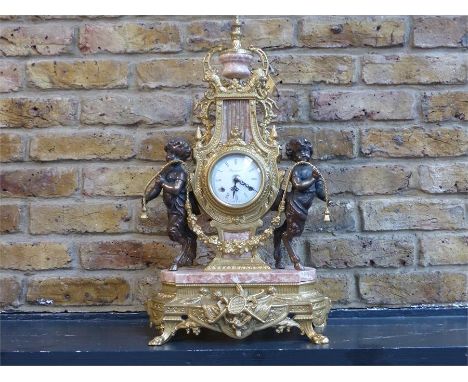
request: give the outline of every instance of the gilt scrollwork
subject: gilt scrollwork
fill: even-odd
[[[187,333],[192,332],[197,335],[204,328],[223,333],[233,338],[240,339],[248,336],[252,333],[270,327],[276,328],[277,333],[288,332],[293,328],[297,328],[314,343],[323,344],[328,342],[328,338],[320,334],[325,326],[328,313],[330,309],[330,300],[316,291],[306,291],[297,293],[281,292],[273,285],[253,289],[245,285],[237,284],[229,288],[221,289],[215,285],[198,288],[198,294],[191,297],[176,296],[172,299],[163,301],[155,299],[149,301],[147,307],[152,323],[161,333],[150,342],[150,345],[160,345],[166,342],[180,329],[185,329]]]
[[[246,80],[232,79],[228,79],[221,76],[216,68],[211,65],[211,61],[214,55],[223,51],[226,48],[218,46],[209,50],[203,61],[204,80],[208,85],[208,89],[200,101],[198,101],[194,109],[196,115],[202,124],[204,131],[202,135],[202,139],[203,143],[207,143],[211,138],[214,125],[213,119],[210,112],[211,108],[219,97],[232,98],[252,98],[257,101],[263,112],[263,120],[258,122],[265,136],[269,125],[277,116],[274,111],[279,109],[276,103],[270,96],[273,92],[275,87],[275,83],[269,72],[269,62],[267,56],[261,49],[250,46],[247,50],[258,55],[261,61],[261,66],[251,70],[251,75]]]

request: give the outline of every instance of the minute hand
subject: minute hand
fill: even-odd
[[[249,191],[256,191],[255,188],[249,185],[243,181],[239,179],[238,178],[238,182],[242,185],[246,187]]]

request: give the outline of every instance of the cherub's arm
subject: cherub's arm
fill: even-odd
[[[283,195],[285,191],[286,190],[280,189],[273,204],[270,209],[272,211],[278,211],[279,206],[281,202]]]
[[[326,196],[324,181],[322,177],[320,175],[317,179],[315,186],[316,188],[316,196],[323,201],[326,201],[327,197]]]
[[[162,182],[162,186],[165,192],[168,192],[172,194],[177,194],[182,190],[186,183],[187,179],[187,175],[184,170],[180,170],[176,179],[172,184],[166,181],[167,182]]]
[[[298,190],[304,190],[310,187],[315,180],[313,176],[306,180],[301,180],[297,171],[298,170],[294,170],[291,179],[292,187]]]
[[[145,202],[147,203],[152,200],[159,196],[162,190],[161,179],[162,178],[158,177],[153,187],[150,191],[145,197]]]
[[[179,179],[178,179],[172,184],[170,184],[166,182],[162,184],[162,186],[165,192],[168,192],[172,194],[178,194],[181,190],[182,189],[185,182]]]

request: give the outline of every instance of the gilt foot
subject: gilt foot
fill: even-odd
[[[320,344],[320,345],[329,343],[329,338],[321,334],[319,334],[314,330],[312,322],[307,320],[301,320],[299,323],[300,327],[302,331],[309,339],[312,343],[316,344]]]
[[[175,322],[165,322],[164,324],[160,326],[163,330],[161,334],[160,335],[153,338],[148,344],[150,346],[158,346],[162,345],[170,340],[172,336],[176,333],[177,329],[177,323]]]

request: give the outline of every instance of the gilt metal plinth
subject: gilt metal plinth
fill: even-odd
[[[161,345],[167,342],[180,328],[198,335],[203,328],[223,333],[233,338],[242,339],[257,331],[275,326],[277,332],[289,331],[295,326],[315,344],[328,344],[328,338],[321,334],[325,326],[331,305],[329,298],[323,296],[315,289],[315,270],[311,268],[300,271],[289,269],[258,273],[216,272],[205,272],[201,270],[183,268],[176,272],[162,271],[162,288],[147,303],[147,310],[150,317],[150,325],[156,327],[160,334],[150,341],[148,345]]]

